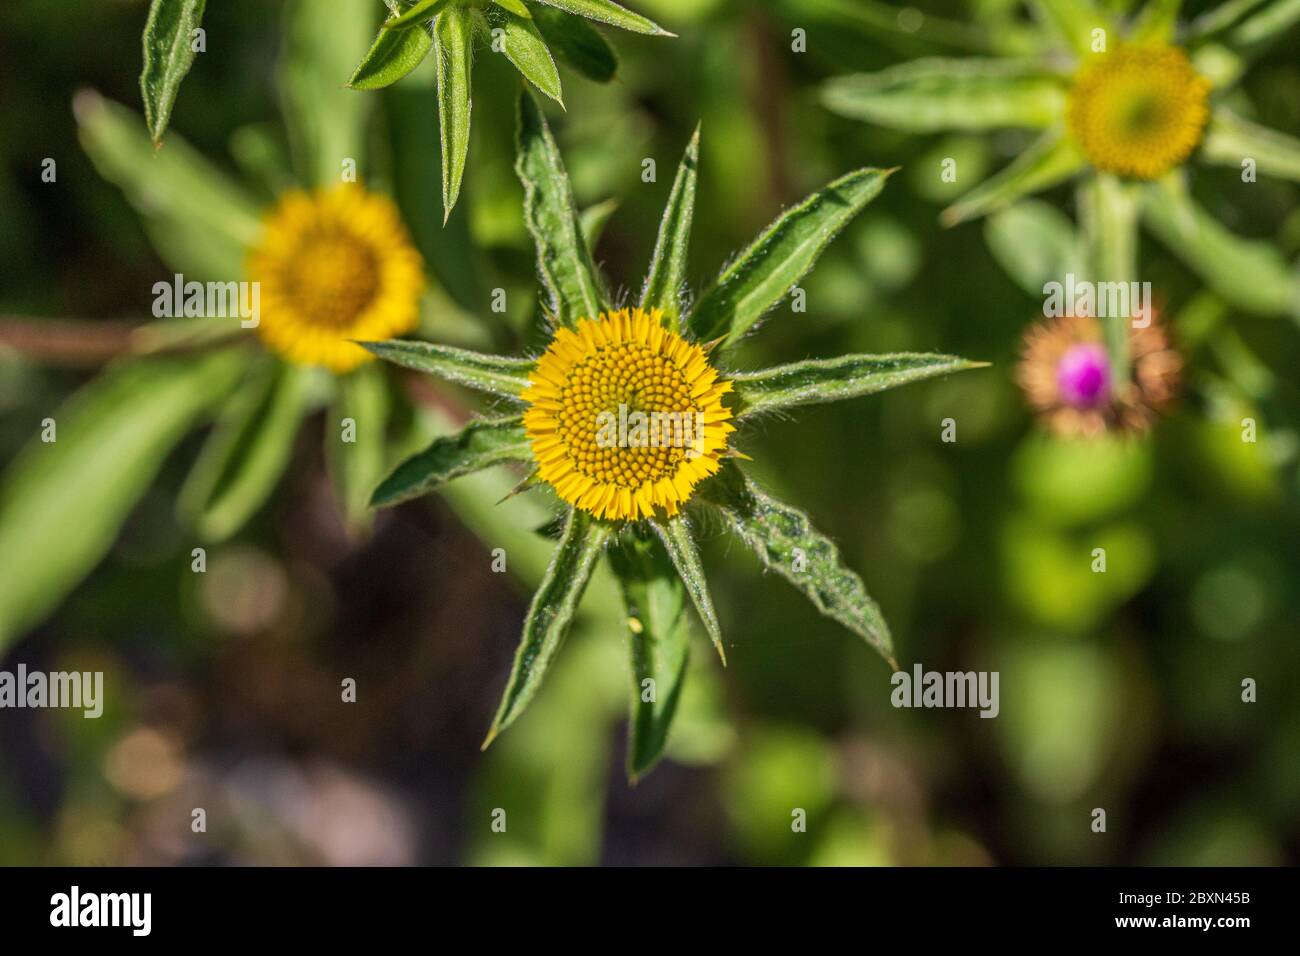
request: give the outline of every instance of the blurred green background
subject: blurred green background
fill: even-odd
[[[623,623],[607,582],[597,581],[585,615],[530,712],[485,755],[477,750],[508,669],[528,595],[548,552],[541,501],[491,506],[513,479],[496,474],[382,515],[369,541],[349,542],[331,507],[317,432],[302,435],[289,477],[257,521],[195,573],[171,504],[201,435],[180,447],[102,565],[47,622],[9,649],[2,667],[105,670],[109,707],[98,722],[60,711],[0,711],[0,863],[1296,864],[1300,857],[1300,478],[1297,472],[1300,332],[1291,321],[1240,316],[1207,295],[1163,249],[1143,238],[1141,261],[1189,358],[1183,403],[1147,440],[1061,444],[1035,431],[1011,379],[1021,332],[1040,306],[990,255],[981,223],[943,230],[936,212],[962,188],[939,181],[939,158],[956,156],[966,171],[998,167],[1025,144],[1014,137],[910,137],[830,116],[815,100],[822,79],[940,51],[873,3],[846,19],[824,0],[634,0],[679,40],[607,32],[623,63],[608,87],[564,72],[567,113],[550,111],[582,206],[618,202],[596,254],[614,280],[634,284],[644,272],[676,163],[697,121],[703,123],[700,190],[691,273],[698,284],[783,207],[857,165],[904,167],[807,279],[807,313],[783,305],[740,354],[743,367],[851,352],[933,350],[991,361],[994,367],[769,422],[739,438],[760,481],[809,510],[885,609],[903,668],[1000,671],[1001,714],[891,708],[888,666],[712,528],[704,552],[729,649],[725,673],[700,641],[667,761],[634,788],[622,776],[627,672]],[[143,0],[7,0],[0,15],[0,318],[146,320],[154,282],[169,275],[120,192],[99,177],[78,146],[70,100],[84,86],[137,109]],[[481,49],[476,70],[474,141],[461,206],[443,231],[430,63],[379,98],[373,178],[394,188],[435,281],[499,343],[539,346],[533,258],[511,162],[516,73]],[[225,0],[208,4],[208,45],[181,91],[171,128],[231,170],[250,158],[240,142],[282,142],[273,76],[282,29],[278,2]],[[1292,262],[1300,251],[1297,186],[1261,180],[1244,207],[1227,169],[1196,172],[1196,196],[1237,232],[1274,241]],[[6,463],[90,368],[51,368],[0,350],[0,460]],[[1266,126],[1300,131],[1300,72],[1294,36],[1254,67],[1247,85]],[[1025,14],[1008,0],[944,1],[926,12],[1011,31]],[[510,579],[491,573],[489,550],[527,530]],[[508,322],[489,312],[495,287],[509,291]],[[339,704],[342,678],[358,679],[358,703]],[[1259,442],[1240,441],[1242,418],[1259,420]],[[1108,572],[1091,573],[1092,548],[1107,548]],[[58,160],[57,184],[40,182],[45,157]],[[190,832],[193,807],[207,810],[207,833]],[[1258,681],[1258,703],[1241,702],[1241,680]],[[1092,808],[1107,809],[1107,833],[1091,832]],[[943,419],[957,420],[957,442],[939,440]],[[656,160],[658,182],[642,182],[643,159]],[[493,809],[506,809],[506,833],[491,830]],[[792,51],[792,30],[807,31],[807,52]],[[791,831],[794,809],[807,811],[807,832]],[[1066,188],[1044,198],[1071,213]]]

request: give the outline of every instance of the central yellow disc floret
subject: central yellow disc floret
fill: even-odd
[[[720,380],[704,349],[663,327],[661,311],[636,308],[579,320],[574,329],[560,328],[538,363],[522,396],[529,404],[524,421],[541,477],[562,499],[599,517],[616,520],[654,517],[657,507],[674,516],[700,481],[717,472],[731,426],[731,412],[721,402],[733,383]]]
[[[405,333],[417,325],[420,294],[424,288],[423,265],[393,201],[354,185],[344,185],[321,193],[290,192],[266,215],[262,240],[249,257],[249,278],[260,285],[260,320],[256,330],[265,343],[288,360],[300,364],[326,366],[336,373],[346,372],[372,357],[352,340],[382,340]]]
[[[1069,99],[1067,120],[1072,134],[1095,169],[1126,176],[1153,180],[1184,162],[1199,143],[1208,117],[1209,82],[1197,74],[1183,50],[1163,45],[1124,45],[1087,63],[1077,74]]]

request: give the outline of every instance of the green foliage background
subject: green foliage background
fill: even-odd
[[[671,40],[607,32],[622,58],[618,78],[604,87],[565,73],[565,113],[550,112],[582,206],[618,201],[596,251],[611,276],[642,275],[677,160],[698,122],[702,125],[699,201],[689,273],[697,285],[784,206],[858,165],[904,167],[870,208],[836,241],[806,284],[808,312],[781,307],[741,356],[748,367],[854,352],[937,351],[991,361],[993,368],[804,413],[744,437],[753,475],[808,510],[864,578],[890,623],[900,666],[1001,672],[1001,716],[890,708],[888,667],[756,563],[722,528],[706,529],[705,560],[727,643],[727,671],[699,644],[667,761],[633,789],[622,778],[627,667],[615,587],[601,575],[575,634],[531,710],[483,756],[477,749],[511,659],[523,608],[549,553],[545,509],[522,498],[496,508],[510,476],[472,477],[382,517],[368,543],[351,544],[334,517],[315,432],[300,437],[288,482],[249,529],[211,554],[207,575],[190,574],[190,543],[171,508],[199,436],[175,453],[104,563],[47,622],[8,650],[3,667],[105,669],[111,706],[99,722],[51,712],[0,712],[0,862],[937,863],[1295,863],[1300,857],[1300,527],[1297,420],[1300,331],[1291,321],[1240,316],[1200,290],[1193,277],[1146,237],[1139,255],[1190,358],[1183,405],[1147,440],[1098,446],[1052,442],[1034,431],[1011,380],[1020,333],[1040,308],[990,253],[982,223],[942,229],[937,210],[1026,144],[1015,137],[907,136],[832,116],[816,102],[822,80],[923,54],[926,40],[873,15],[846,25],[829,0],[637,0],[634,7],[680,35]],[[153,281],[168,276],[130,207],[79,150],[70,102],[83,86],[136,108],[143,2],[8,0],[1,15],[0,317],[145,319]],[[393,187],[432,274],[460,310],[436,318],[450,339],[537,349],[543,342],[511,143],[518,74],[487,51],[477,54],[473,140],[461,200],[444,230],[431,63],[380,96],[366,179]],[[285,140],[273,84],[282,28],[278,3],[231,0],[207,6],[208,43],[179,95],[171,128],[226,166],[255,166],[273,183]],[[1292,263],[1300,252],[1297,186],[1262,180],[1245,191],[1227,169],[1197,171],[1197,198],[1238,232],[1273,241]],[[0,456],[7,462],[88,370],[45,368],[0,349]],[[1266,126],[1300,132],[1300,77],[1294,32],[1252,70],[1246,85]],[[1024,14],[1006,0],[928,5],[927,12],[1010,31]],[[489,550],[507,546],[512,576],[491,574]],[[953,156],[962,171],[955,186],[939,181],[940,159]],[[339,680],[358,679],[358,704],[338,704]],[[488,308],[494,287],[509,292],[505,321]],[[1258,419],[1260,443],[1240,442],[1241,418]],[[194,806],[208,809],[208,834],[188,832]],[[1090,832],[1091,808],[1107,808],[1108,833]],[[1242,678],[1259,681],[1259,703],[1240,702]],[[1089,571],[1092,548],[1107,548],[1107,574]],[[58,160],[58,184],[39,181],[43,158]],[[808,833],[791,832],[791,809],[807,810]],[[940,442],[941,421],[956,418],[958,442]],[[792,29],[807,30],[807,53],[791,52]],[[507,810],[507,832],[491,831],[493,809]],[[643,159],[656,160],[657,182],[642,182]],[[1064,189],[1045,198],[1071,212]],[[463,395],[438,414],[464,413]]]

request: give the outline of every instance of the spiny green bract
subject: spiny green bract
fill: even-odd
[[[614,75],[618,64],[613,50],[587,20],[646,35],[673,36],[654,22],[608,0],[384,0],[393,15],[383,24],[372,46],[348,82],[353,88],[370,90],[388,86],[413,71],[431,51],[435,53],[440,130],[444,213],[448,217],[458,197],[468,155],[472,106],[471,83],[475,36],[493,52],[505,55],[521,74],[544,94],[562,104],[562,91],[556,59],[594,80],[607,83]]]
[[[699,516],[735,531],[764,564],[792,582],[823,613],[849,628],[893,664],[891,637],[880,610],[831,540],[815,528],[808,516],[759,489],[730,457],[716,475],[704,479],[681,514],[638,521],[608,521],[566,504],[558,548],[528,611],[512,672],[484,747],[519,716],[536,693],[565,636],[596,563],[606,553],[626,599],[631,670],[628,773],[634,779],[650,769],[663,752],[687,667],[691,617],[682,610],[692,604],[720,656],[724,655],[720,629],[694,539]],[[641,309],[662,311],[664,324],[689,340],[716,343],[708,359],[715,364],[809,272],[828,243],[881,191],[891,171],[865,167],[840,178],[781,215],[685,309],[684,272],[692,225],[699,147],[698,131],[688,145],[676,175],[639,302]],[[397,468],[376,490],[372,503],[385,506],[421,494],[452,478],[510,460],[529,468],[534,460],[531,444],[522,440],[523,388],[533,364],[529,359],[486,355],[429,343],[392,341],[366,344],[378,357],[482,390],[518,410],[503,417],[473,422],[458,435],[442,438]],[[521,98],[517,169],[525,187],[525,220],[534,238],[548,312],[558,326],[571,327],[598,311],[612,311],[609,287],[593,264],[563,162],[537,98],[526,90]],[[950,355],[855,355],[801,362],[750,373],[723,373],[735,383],[735,422],[805,404],[851,398],[978,365]]]

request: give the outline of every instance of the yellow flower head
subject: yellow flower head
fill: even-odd
[[[720,380],[704,349],[663,327],[661,311],[635,308],[578,320],[575,329],[560,328],[538,362],[522,397],[530,404],[523,418],[541,477],[563,500],[596,516],[615,520],[653,517],[657,507],[674,516],[700,481],[717,472],[731,426],[731,412],[721,402],[733,383]]]
[[[1209,82],[1197,74],[1185,53],[1178,48],[1161,45],[1125,45],[1091,60],[1076,75],[1067,110],[1068,127],[1093,166],[1099,170],[1142,179],[1155,179],[1185,161],[1200,141],[1208,115]]]
[[[394,203],[386,197],[369,193],[357,185],[343,185],[326,191],[289,193],[265,215],[263,237],[249,257],[249,279],[260,284],[261,315],[257,331],[266,345],[293,363],[325,366],[337,373],[347,372],[372,357],[349,340],[381,340],[409,332],[417,323],[419,298],[424,286],[423,265]]]

